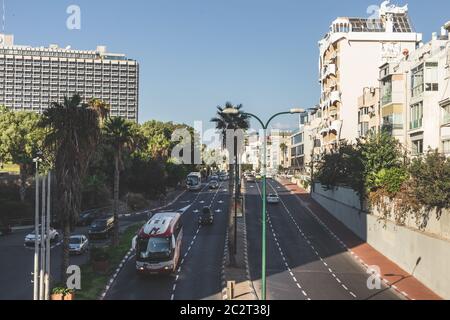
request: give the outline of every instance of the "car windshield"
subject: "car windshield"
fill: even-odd
[[[75,245],[81,244],[82,243],[82,239],[79,237],[74,237],[70,238],[70,244]]]
[[[101,221],[97,221],[92,224],[93,229],[94,228],[98,228],[105,227],[107,225],[107,221],[105,220],[99,220]]]

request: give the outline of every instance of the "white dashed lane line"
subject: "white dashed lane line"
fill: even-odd
[[[174,285],[172,289],[171,301],[175,300],[177,287],[180,277],[180,275],[182,271],[187,259],[195,244],[199,234],[202,227],[203,226],[199,225],[192,240],[189,245],[188,249],[184,255],[179,265],[174,282]],[[221,184],[211,200],[210,207],[213,205],[222,187],[222,184]],[[199,198],[201,194],[201,192],[196,198],[193,203],[194,204]],[[202,204],[206,203],[205,201],[201,201],[198,203]],[[195,209],[194,213],[198,213],[200,211]]]
[[[289,274],[292,280],[298,288],[305,299],[309,300],[308,295],[298,280],[293,273],[291,269],[283,251],[279,242],[274,228],[272,224],[271,218],[269,212],[267,212],[268,223],[270,228],[270,230],[273,236],[274,241],[276,244],[285,266],[286,270]],[[261,191],[258,184],[257,183],[257,188],[262,198]]]
[[[300,235],[304,238],[306,242],[309,246],[311,250],[319,259],[335,281],[350,295],[355,298],[356,298],[356,296],[353,292],[348,289],[348,286],[344,285],[339,277],[336,276],[336,274],[332,268],[326,263],[324,259],[319,253],[308,237],[306,235],[304,231],[299,225],[293,216],[286,204],[280,196],[280,201],[291,220],[296,227],[299,232]],[[275,189],[270,182],[267,184],[272,188],[275,193],[276,191]]]

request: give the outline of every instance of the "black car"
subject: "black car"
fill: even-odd
[[[204,207],[199,217],[199,224],[202,225],[212,225],[214,222],[214,215],[209,207]]]
[[[88,226],[92,224],[95,220],[102,218],[103,214],[102,214],[96,210],[92,210],[90,211],[86,211],[81,213],[79,217],[77,225],[80,226]]]
[[[108,217],[110,218],[99,219],[94,221],[91,225],[89,229],[89,238],[91,239],[108,238],[112,232],[114,227],[114,217]]]

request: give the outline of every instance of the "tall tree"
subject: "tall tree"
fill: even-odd
[[[18,165],[20,169],[20,201],[25,201],[27,185],[27,180],[34,170],[33,163],[33,159],[42,148],[42,144],[44,139],[44,130],[38,127],[40,116],[34,113],[28,112],[14,112],[2,107],[0,110],[0,161],[11,162]]]
[[[80,95],[75,95],[70,98],[65,98],[63,103],[53,103],[44,113],[40,126],[47,129],[48,133],[45,140],[45,146],[54,153],[55,161],[54,165],[57,184],[55,188],[58,195],[58,204],[59,212],[64,231],[62,268],[61,273],[67,279],[66,271],[69,265],[69,245],[70,233],[78,218],[81,206],[82,182],[87,170],[92,155],[98,143],[100,134],[98,113],[86,104],[82,104]]]
[[[228,131],[231,130],[235,132],[238,130],[248,130],[250,126],[249,116],[244,113],[242,104],[235,106],[231,103],[227,102],[224,107],[220,106],[217,107],[217,116],[211,119],[211,122],[215,123],[216,129],[221,132],[222,140],[222,147],[226,149]],[[223,111],[227,109],[236,109],[241,112],[237,114],[225,114]],[[234,166],[230,164],[229,169],[229,176],[232,177],[234,176]],[[232,187],[233,181],[235,179],[230,179],[230,188]],[[240,156],[238,155],[229,155],[232,156]]]
[[[89,106],[94,110],[95,110],[98,115],[100,122],[102,126],[108,117],[109,117],[110,113],[110,105],[102,100],[100,99],[94,98],[89,101]]]
[[[104,127],[104,134],[105,140],[114,148],[114,203],[113,207],[114,217],[114,228],[113,245],[117,246],[119,243],[119,204],[120,172],[124,169],[123,160],[123,154],[124,150],[132,151],[137,143],[138,135],[137,129],[133,123],[119,117],[111,118],[106,121]]]

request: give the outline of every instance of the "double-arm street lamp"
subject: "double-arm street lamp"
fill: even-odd
[[[261,119],[255,115],[250,113],[245,113],[241,112],[237,109],[233,108],[228,108],[224,110],[223,109],[223,113],[229,115],[237,115],[242,114],[253,118],[257,120],[261,125],[263,129],[263,135],[264,139],[263,146],[263,168],[262,177],[263,181],[262,194],[262,202],[263,200],[262,209],[262,276],[261,274],[262,282],[261,299],[266,301],[267,297],[267,283],[266,279],[267,275],[267,267],[266,269],[267,257],[266,255],[267,251],[267,211],[266,207],[267,203],[267,131],[270,124],[275,118],[284,115],[302,114],[306,111],[303,109],[296,108],[286,112],[281,112],[273,115],[265,124]]]

